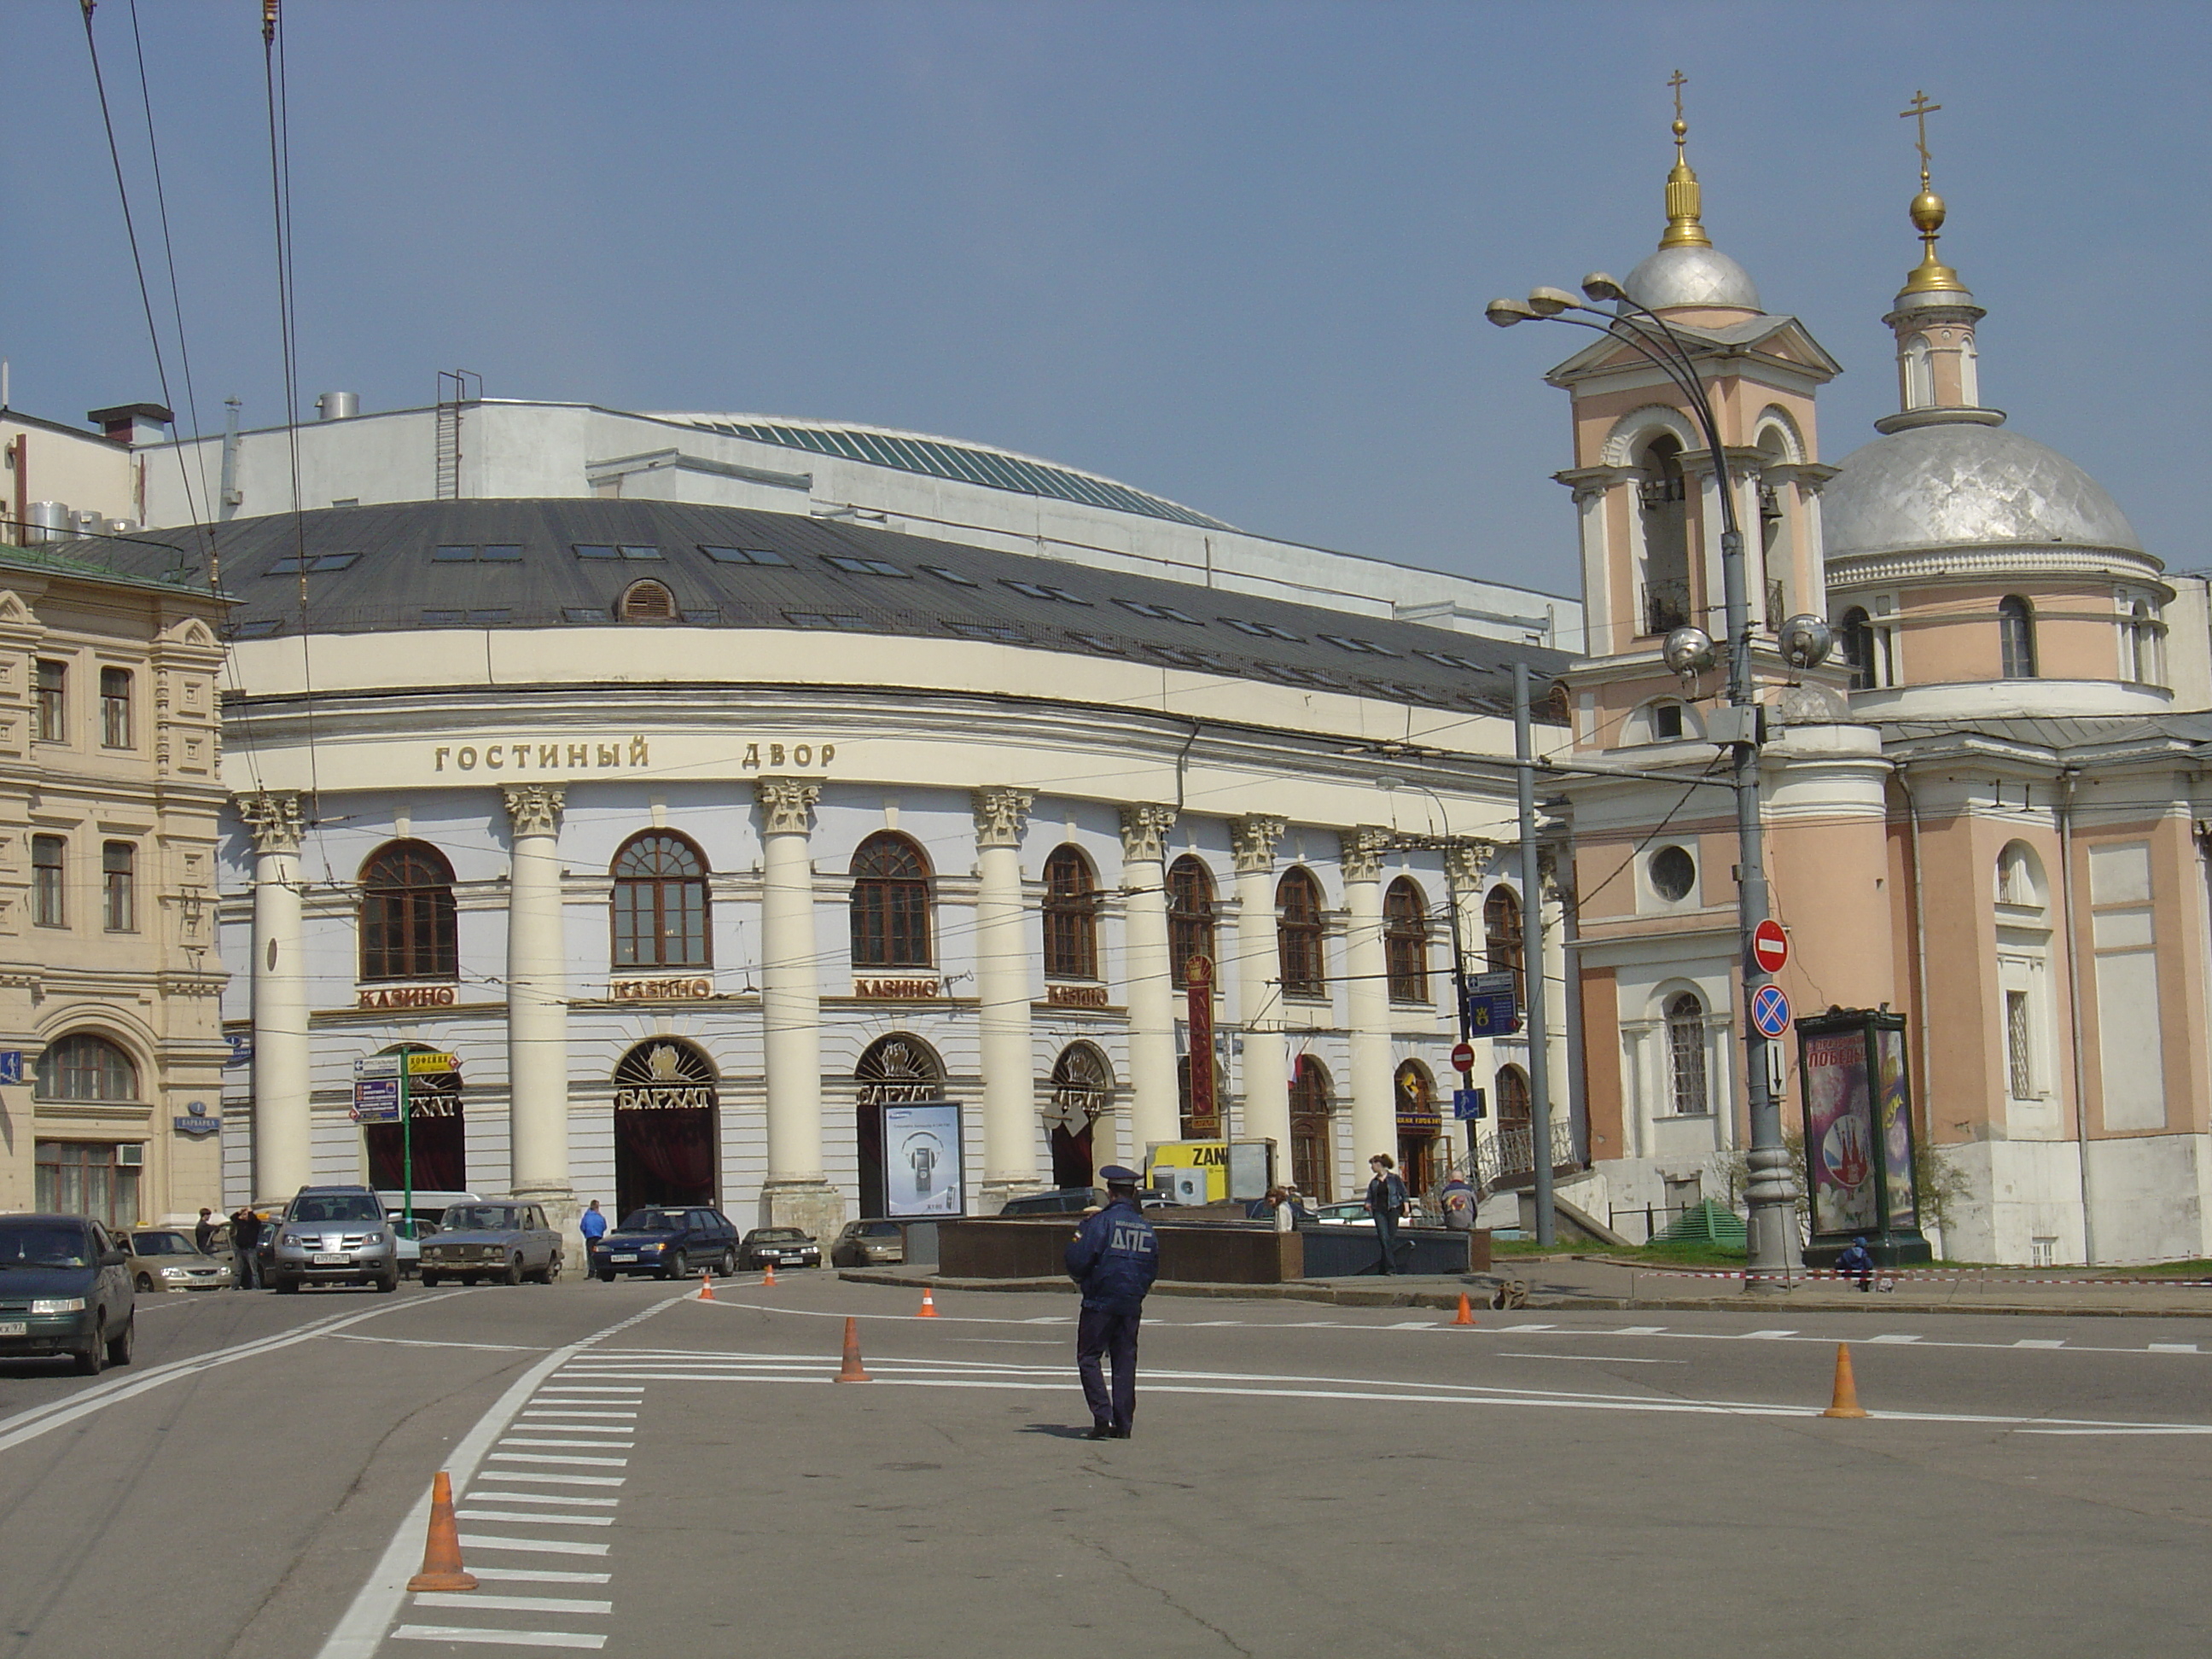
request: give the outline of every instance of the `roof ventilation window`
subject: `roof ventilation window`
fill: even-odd
[[[663,556],[656,545],[629,544],[572,544],[575,556],[582,560],[629,561],[633,562],[659,561]]]
[[[470,610],[424,610],[422,614],[422,626],[434,628],[473,628],[506,625],[513,620],[513,611],[507,608]]]
[[[726,564],[787,568],[790,562],[779,553],[763,549],[752,549],[726,545],[698,544],[700,552],[714,562]]]
[[[271,576],[301,574],[303,568],[307,574],[317,574],[348,568],[362,556],[359,552],[348,552],[306,556],[294,556],[277,560],[266,574]]]
[[[1170,620],[1194,626],[1204,626],[1199,619],[1173,606],[1118,598],[1115,602],[1138,615],[1158,620]]]
[[[981,586],[977,581],[947,568],[935,565],[924,564],[918,567],[922,571],[940,580],[958,586],[974,588]]]
[[[696,608],[686,608],[681,613],[681,620],[689,626],[720,626],[722,620],[720,606],[706,606]]]
[[[830,629],[842,631],[872,631],[868,623],[862,617],[849,613],[787,611],[782,615],[794,627],[805,629]]]
[[[1325,671],[1275,663],[1255,664],[1255,672],[1287,684],[1340,690],[1346,683]]]
[[[969,638],[1017,644],[1030,644],[1030,636],[1019,627],[1008,623],[959,620],[947,620],[945,625],[950,632]]]
[[[824,561],[834,568],[849,574],[862,574],[898,578],[910,579],[910,574],[900,566],[884,561],[848,555],[823,555]]]
[[[1127,656],[1130,648],[1127,644],[1105,635],[1088,631],[1070,629],[1066,631],[1066,636],[1094,652],[1117,656]]]
[[[596,607],[562,607],[561,613],[563,622],[570,623],[591,624],[602,623],[609,620],[608,613]]]
[[[617,618],[625,623],[662,623],[678,620],[678,610],[672,593],[665,585],[658,581],[647,580],[634,583],[622,595],[616,607]]]
[[[1318,633],[1317,638],[1350,652],[1387,657],[1396,657],[1399,653],[1366,640],[1328,633]]]
[[[523,550],[520,544],[441,544],[433,549],[433,562],[522,562]]]
[[[282,619],[254,619],[238,623],[227,630],[229,637],[234,640],[247,640],[269,638],[280,633],[285,625]]]
[[[1001,579],[1001,584],[1014,592],[1037,599],[1060,602],[1088,607],[1093,603],[1061,587],[1053,585],[1012,579]]]
[[[1480,673],[1485,672],[1479,665],[1466,658],[1448,653],[1428,650],[1418,650],[1413,654],[1443,667],[1469,673]]]
[[[1257,623],[1238,618],[1224,617],[1217,618],[1226,626],[1252,637],[1271,639],[1290,642],[1303,642],[1303,636],[1272,623]]]
[[[1438,707],[1449,706],[1450,699],[1447,693],[1395,682],[1369,680],[1361,683],[1364,687],[1394,701],[1403,702],[1419,702]]]
[[[1176,647],[1149,644],[1146,648],[1159,658],[1173,665],[1188,668],[1226,672],[1231,672],[1226,664],[1206,653]]]

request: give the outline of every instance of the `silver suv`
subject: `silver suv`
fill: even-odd
[[[397,1291],[399,1277],[397,1241],[375,1191],[354,1185],[300,1188],[276,1227],[269,1279],[276,1291],[290,1294],[307,1283],[352,1283],[374,1285],[385,1293]]]

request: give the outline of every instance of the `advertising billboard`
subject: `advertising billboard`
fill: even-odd
[[[957,1104],[942,1101],[884,1104],[882,1146],[884,1214],[890,1218],[954,1216],[965,1213],[960,1108]]]
[[[1929,1244],[1920,1233],[1921,1207],[1915,1172],[1915,1134],[1904,1018],[1886,1010],[1835,1010],[1798,1022],[1807,1175],[1811,1204],[1811,1240],[1805,1256],[1809,1265],[1826,1266],[1856,1238],[1864,1237],[1881,1266],[1891,1267],[1929,1260]]]
[[[1874,1167],[1875,1152],[1866,1030],[1860,1027],[1802,1036],[1802,1059],[1806,1121],[1806,1149],[1815,1233],[1859,1234],[1877,1229],[1879,1211]]]

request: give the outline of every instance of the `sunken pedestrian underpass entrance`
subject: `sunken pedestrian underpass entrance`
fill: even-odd
[[[672,1038],[657,1038],[634,1047],[615,1068],[613,1105],[617,1216],[648,1206],[691,1206],[719,1204],[719,1103],[715,1071],[705,1054],[690,1043]]]

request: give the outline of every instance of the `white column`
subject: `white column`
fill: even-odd
[[[1018,787],[995,787],[973,791],[972,802],[978,847],[976,952],[983,1098],[985,1205],[1036,1184],[1038,1128],[1030,1023],[1032,942],[1024,905],[1019,843],[1034,795]]]
[[[1275,1146],[1274,1174],[1279,1182],[1291,1177],[1289,1065],[1277,946],[1273,869],[1275,849],[1287,826],[1280,817],[1249,817],[1235,823],[1233,841],[1238,911],[1236,952],[1244,1039],[1241,1073],[1244,1138],[1271,1140]]]
[[[1396,1158],[1397,1137],[1381,887],[1383,853],[1391,837],[1389,830],[1364,826],[1343,834],[1340,863],[1346,890],[1347,1006],[1352,1066],[1352,1121],[1357,1144],[1355,1176],[1378,1152]]]
[[[302,825],[300,797],[293,792],[262,792],[239,798],[241,815],[252,834],[255,853],[252,968],[254,1195],[264,1200],[286,1199],[312,1179],[311,1072],[298,854]]]
[[[1164,839],[1176,816],[1170,806],[1141,804],[1121,808],[1126,970],[1133,1151],[1141,1159],[1146,1143],[1179,1139],[1181,1126],[1175,1036],[1176,1006],[1165,891]]]
[[[538,1200],[557,1213],[573,1206],[568,1138],[569,1123],[566,961],[561,872],[556,843],[565,791],[556,785],[508,785],[501,790],[510,829],[507,968],[507,1047],[512,1193]]]
[[[772,776],[757,781],[763,848],[762,985],[769,1167],[763,1202],[765,1224],[805,1226],[810,1231],[842,1223],[843,1200],[823,1179],[821,1093],[820,1012],[810,835],[820,785],[800,779]]]

